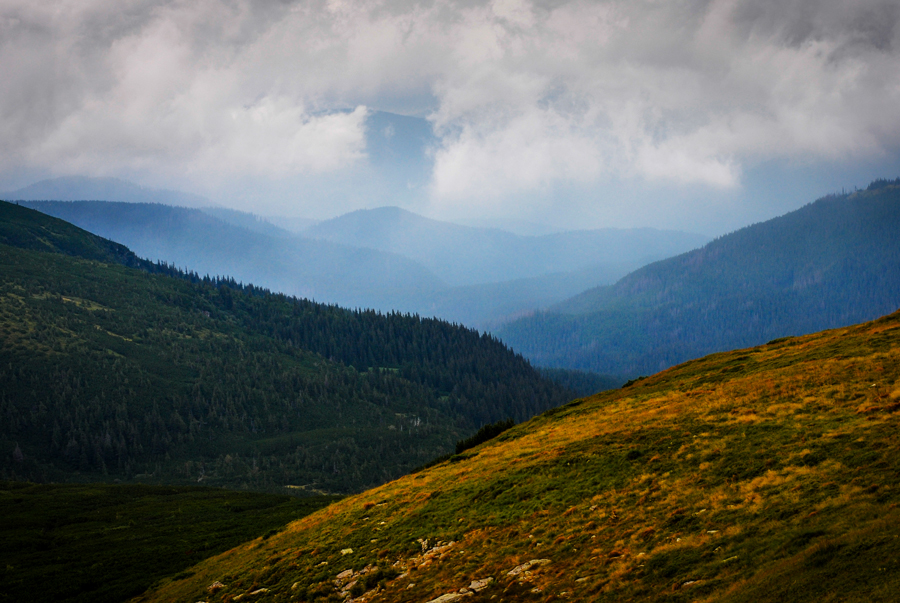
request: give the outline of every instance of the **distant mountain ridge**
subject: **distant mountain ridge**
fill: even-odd
[[[9,201],[41,201],[45,200],[68,201],[77,201],[92,200],[143,203],[157,203],[167,205],[190,207],[205,207],[213,204],[210,200],[202,196],[182,191],[143,187],[127,181],[116,178],[98,178],[79,176],[68,176],[40,181],[14,191],[0,194],[0,198]]]
[[[611,282],[652,259],[694,248],[707,239],[698,235],[645,229],[589,231],[541,236],[521,236],[497,229],[475,228],[437,221],[394,207],[357,211],[304,229],[300,235],[253,214],[217,207],[191,209],[160,204],[87,201],[24,201],[27,206],[71,222],[94,233],[127,245],[142,257],[161,260],[208,275],[227,274],[243,282],[253,282],[275,290],[345,306],[409,312],[438,317],[481,329],[493,329],[502,323],[550,305],[592,287]]]
[[[709,240],[705,236],[677,231],[663,231],[652,229],[604,229],[566,232],[537,236],[524,236],[498,229],[464,226],[430,219],[397,207],[382,207],[377,209],[359,210],[317,224],[303,232],[307,236],[399,254],[421,263],[451,285],[464,286],[510,281],[565,272],[574,272],[598,265],[635,268],[650,261],[695,248]]]
[[[871,319],[900,308],[900,180],[876,182],[865,191],[825,197],[796,211],[716,239],[700,249],[645,266],[611,285],[590,290],[538,314],[509,323],[498,331],[502,339],[540,366],[573,368],[629,376],[648,373],[716,351],[752,345],[788,335],[797,335]]]
[[[399,255],[364,250],[350,246],[289,236],[275,237],[226,222],[202,210],[140,203],[34,201],[22,204],[62,219],[101,236],[123,243],[140,256],[155,260],[159,259],[202,274],[230,276],[242,282],[251,282],[284,293],[351,307],[372,307],[382,309],[401,306],[402,300],[445,287],[443,283],[425,268]]]

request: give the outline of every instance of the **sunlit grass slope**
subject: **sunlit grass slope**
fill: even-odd
[[[468,601],[569,600],[596,601],[781,601],[895,600],[900,587],[900,434],[900,312],[870,323],[716,355],[683,364],[619,390],[603,393],[546,413],[444,463],[342,501],[294,523],[284,532],[265,540],[258,539],[200,564],[189,579],[171,580],[143,601],[203,601],[255,600],[337,600],[426,602],[451,593],[462,594]],[[542,561],[515,572],[532,559]],[[218,580],[224,587],[207,591]]]

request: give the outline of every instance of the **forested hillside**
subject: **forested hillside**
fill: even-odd
[[[4,479],[56,480],[131,479],[160,483],[193,483],[262,489],[296,486],[311,490],[350,492],[390,479],[453,448],[454,443],[487,423],[510,418],[519,421],[569,399],[568,391],[544,379],[523,359],[489,336],[441,321],[407,315],[352,311],[277,294],[229,280],[203,278],[139,259],[123,247],[26,208],[4,203],[0,205],[0,450],[0,475]]]
[[[590,290],[549,310],[505,325],[497,334],[506,342],[540,366],[574,368],[627,376],[646,374],[715,351],[758,344],[780,337],[803,334],[871,319],[900,308],[900,181],[877,181],[863,191],[825,197],[787,215],[723,236],[700,249],[641,268],[611,286]]]

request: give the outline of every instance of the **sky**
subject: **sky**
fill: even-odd
[[[120,177],[150,187],[184,190],[207,196],[216,203],[260,214],[327,218],[361,207],[399,205],[426,215],[472,223],[498,223],[512,219],[572,228],[651,226],[718,234],[789,211],[822,195],[900,175],[900,8],[898,0],[756,0],[472,1],[62,0],[56,1],[0,0],[0,190],[11,190],[43,178],[70,175]],[[378,141],[406,135],[374,119],[383,112],[415,117],[432,132],[427,144],[393,158],[419,174],[374,161]]]

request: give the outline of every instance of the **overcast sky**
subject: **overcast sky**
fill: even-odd
[[[365,184],[372,175],[366,136],[367,115],[382,110],[428,119],[436,137],[427,152],[425,183],[401,200],[409,209],[436,216],[476,221],[507,216],[568,226],[651,226],[693,229],[713,234],[780,213],[844,186],[864,186],[872,177],[900,177],[900,0],[687,0],[553,1],[497,0],[490,2],[188,0],[170,2],[147,0],[0,1],[0,191],[22,186],[44,177],[76,174],[127,178],[146,186],[178,188],[206,195],[219,203],[261,213],[326,218],[353,208],[389,204],[390,194],[367,195]]]

